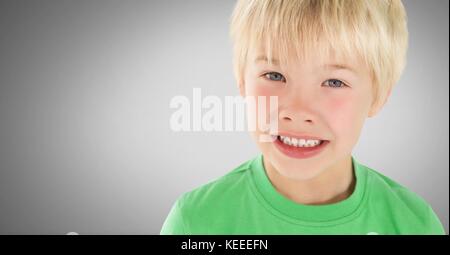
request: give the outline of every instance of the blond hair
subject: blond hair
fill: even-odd
[[[248,59],[252,52],[256,50],[262,50],[269,62],[275,53],[281,63],[288,63],[291,58],[296,57],[301,59],[308,58],[311,52],[323,59],[334,54],[335,58],[342,60],[356,57],[361,58],[370,70],[372,74],[374,102],[384,102],[388,96],[388,92],[398,81],[405,66],[408,43],[407,19],[404,7],[400,0],[238,0],[231,18],[230,33],[234,45],[233,50],[233,62],[235,76],[239,84],[243,84],[244,80],[243,76]]]

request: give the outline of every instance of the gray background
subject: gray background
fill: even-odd
[[[168,1],[42,1],[1,0],[0,8],[0,234],[63,234],[74,231],[83,234],[157,234],[172,204],[180,194],[221,176],[259,152],[247,133],[173,133],[169,127],[169,116],[174,110],[169,108],[170,99],[176,95],[185,95],[192,99],[192,87],[201,87],[204,95],[237,95],[231,64],[231,46],[228,36],[228,21],[235,1],[212,0]],[[409,17],[410,45],[408,65],[401,80],[383,111],[377,117],[368,120],[354,154],[359,161],[385,174],[419,194],[431,204],[448,231],[449,223],[449,41],[448,0],[430,1],[408,0],[405,4]]]

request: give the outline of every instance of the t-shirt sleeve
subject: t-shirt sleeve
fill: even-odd
[[[160,232],[160,235],[182,235],[187,234],[186,230],[184,226],[184,222],[182,212],[180,208],[180,199],[178,199],[174,204],[171,209],[164,223]]]
[[[426,234],[433,235],[444,235],[446,234],[442,224],[441,223],[438,217],[430,206],[428,206],[428,230]]]

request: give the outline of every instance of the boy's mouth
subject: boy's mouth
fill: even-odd
[[[302,138],[298,138],[286,136],[278,135],[277,138],[278,141],[282,143],[290,146],[304,148],[315,147],[319,146],[327,140]]]
[[[296,137],[277,135],[274,143],[278,150],[287,156],[294,158],[302,159],[312,157],[319,154],[330,142],[330,141],[308,136]]]

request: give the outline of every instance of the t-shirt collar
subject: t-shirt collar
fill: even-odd
[[[355,188],[351,195],[346,199],[336,203],[324,205],[306,205],[297,203],[280,194],[271,183],[266,173],[263,162],[263,155],[259,155],[251,163],[252,174],[253,180],[259,194],[268,205],[273,209],[286,216],[295,220],[314,222],[318,222],[338,220],[351,215],[355,213],[363,200],[366,188],[366,175],[367,173],[359,163],[352,157],[352,164],[356,179],[356,183]]]

